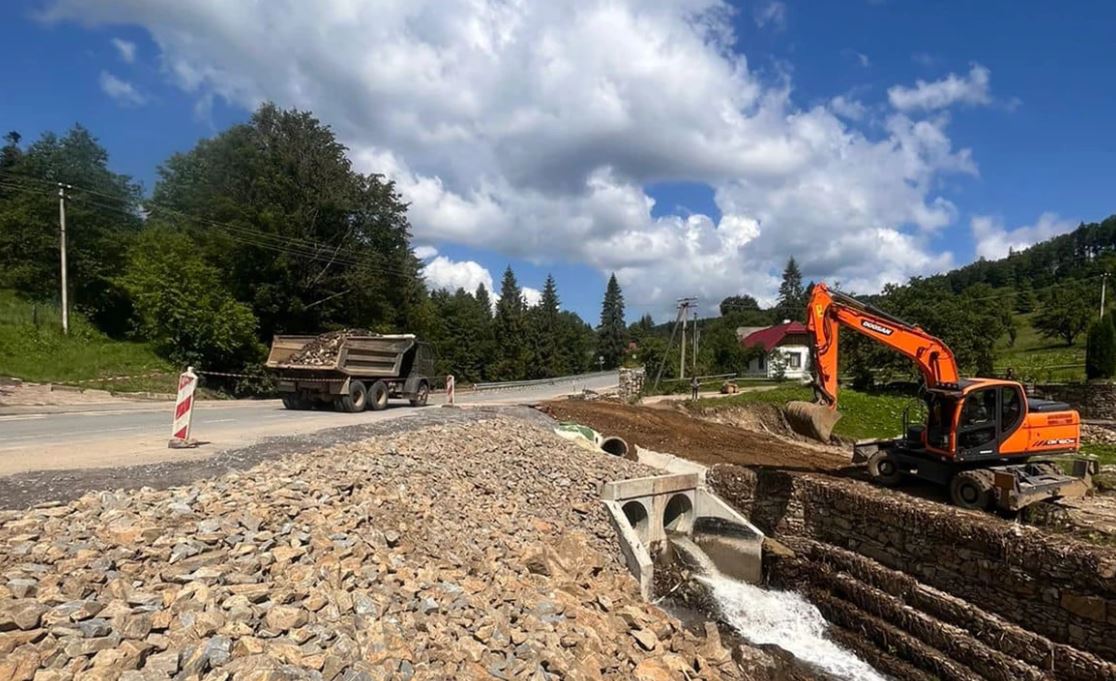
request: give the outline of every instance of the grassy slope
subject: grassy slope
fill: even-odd
[[[109,389],[116,391],[172,392],[176,383],[174,368],[157,356],[147,344],[113,340],[104,336],[80,315],[72,314],[70,335],[62,335],[57,308],[32,305],[16,297],[12,292],[0,290],[0,375],[11,376],[34,382],[51,382],[77,384],[83,387]],[[97,380],[112,377],[154,373],[164,371],[164,375],[121,381]]]
[[[1002,374],[1009,367],[1013,369],[1016,376],[1025,380],[1048,381],[1071,381],[1084,380],[1085,341],[1083,336],[1072,346],[1067,346],[1059,341],[1042,337],[1031,325],[1031,315],[1016,315],[1015,320],[1018,332],[1015,344],[1010,346],[1007,333],[997,341],[995,367],[998,374]],[[1072,367],[1060,366],[1068,364],[1077,365]]]
[[[839,398],[840,410],[843,416],[834,429],[836,435],[856,439],[893,437],[902,433],[902,414],[907,405],[912,403],[912,398],[888,395],[873,395],[842,388]],[[787,385],[769,390],[742,393],[734,397],[699,400],[699,407],[717,409],[745,404],[766,403],[781,405],[792,400],[813,400],[811,388],[797,385]]]

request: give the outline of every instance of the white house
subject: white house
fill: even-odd
[[[781,356],[784,367],[784,377],[788,379],[806,379],[810,377],[809,356],[809,339],[806,327],[803,323],[786,320],[781,324],[751,331],[741,339],[741,345],[746,348],[756,346],[764,349],[764,355],[750,361],[747,368],[746,376],[775,378],[778,366],[773,366],[772,355],[776,352]]]

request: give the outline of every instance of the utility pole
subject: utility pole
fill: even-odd
[[[1107,273],[1102,274],[1102,287],[1100,301],[1100,316],[1102,319],[1105,309],[1105,304],[1106,284],[1110,274],[1106,272]]]
[[[73,187],[62,183],[58,183],[59,191],[60,247],[61,291],[62,325],[64,334],[68,334],[69,325],[68,310],[67,256],[66,251],[66,221],[65,206],[66,196],[65,191]]]
[[[692,366],[692,372],[693,376],[697,376],[698,343],[699,337],[698,319],[696,299],[693,302],[693,339],[692,358],[691,362]]]
[[[684,379],[684,374],[686,355],[686,331],[688,312],[688,305],[684,302],[680,302],[680,313],[682,316],[682,328],[681,347],[680,362],[679,379]]]

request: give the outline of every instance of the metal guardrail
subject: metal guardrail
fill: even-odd
[[[728,374],[709,375],[697,377],[700,382],[716,379],[729,379],[738,378],[738,373],[726,373]],[[675,378],[662,380],[661,383],[685,381],[690,381],[694,377],[688,377],[686,378]]]
[[[477,391],[530,387],[588,380],[616,375],[616,371],[604,371],[578,375],[520,381],[490,382],[473,384],[472,390]]]

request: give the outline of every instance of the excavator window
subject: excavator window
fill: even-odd
[[[1023,398],[1018,389],[1010,387],[1000,388],[1001,397],[1000,408],[1000,428],[1002,433],[1006,434],[1012,431],[1021,419],[1023,414]]]
[[[956,400],[941,394],[930,392],[927,397],[927,445],[944,450],[949,448],[949,435],[956,406]]]
[[[996,440],[997,432],[996,419],[998,415],[997,404],[999,388],[988,388],[975,391],[965,398],[958,430],[958,443],[961,449],[973,449],[981,447]]]

